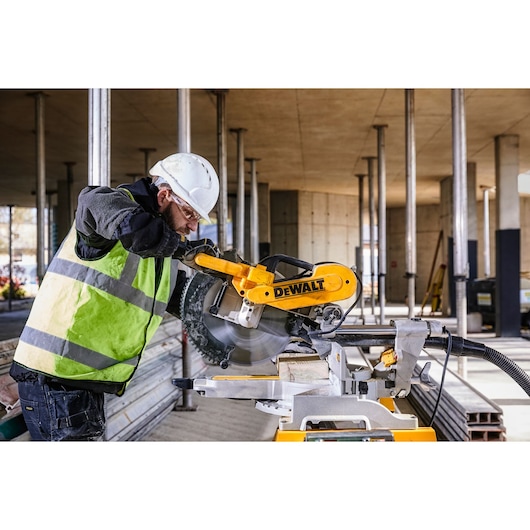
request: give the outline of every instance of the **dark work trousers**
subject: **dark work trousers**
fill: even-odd
[[[32,381],[18,382],[18,387],[21,409],[32,440],[39,441],[67,441],[71,440],[86,441],[95,441],[102,440],[105,426],[104,394],[91,391],[71,388],[57,383],[53,383],[46,377],[39,375],[38,380]]]

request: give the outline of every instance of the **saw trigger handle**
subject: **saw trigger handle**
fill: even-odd
[[[261,260],[260,264],[266,266],[266,270],[270,272],[275,272],[279,264],[280,263],[284,263],[310,271],[314,268],[314,265],[312,264],[287,255],[281,254],[277,254],[275,255],[269,256]]]

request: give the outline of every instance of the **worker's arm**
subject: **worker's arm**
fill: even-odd
[[[79,195],[78,206],[76,214],[76,227],[80,240],[77,247],[78,252],[83,259],[95,259],[108,252],[113,245],[119,240],[127,250],[143,257],[164,257],[171,256],[184,244],[181,237],[168,226],[161,216],[153,212],[146,211],[133,200],[125,192],[102,186],[84,188]]]

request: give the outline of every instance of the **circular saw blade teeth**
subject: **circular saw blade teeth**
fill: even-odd
[[[215,364],[220,364],[227,356],[230,350],[223,344],[213,337],[205,325],[203,320],[204,306],[204,297],[212,286],[219,280],[215,278],[199,272],[197,272],[188,280],[185,286],[181,297],[180,310],[183,325],[189,338],[206,361]]]
[[[220,364],[227,361],[236,364],[248,365],[258,363],[270,359],[285,350],[291,339],[286,326],[290,313],[269,306],[265,307],[257,328],[246,328],[223,318],[212,315],[210,309],[223,286],[223,280],[197,271],[188,281],[184,289],[181,299],[181,308],[182,322],[191,341],[197,348],[204,359],[213,364]],[[225,288],[235,290],[230,283]]]

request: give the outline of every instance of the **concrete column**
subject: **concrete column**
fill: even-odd
[[[77,203],[74,199],[72,194],[72,190],[74,179],[74,175],[73,168],[77,162],[65,162],[66,167],[67,171],[66,186],[66,204],[67,216],[66,221],[68,225],[72,224],[74,220]]]
[[[451,176],[443,178],[440,182],[440,223],[442,235],[442,262],[447,265],[447,269],[442,291],[442,315],[455,317],[456,310],[454,306],[454,300],[455,296],[454,289],[454,282],[452,281],[453,267],[452,263],[453,239],[453,180]]]
[[[375,237],[374,233],[375,229],[375,203],[374,180],[374,171],[373,167],[376,157],[363,157],[363,159],[367,160],[368,169],[369,199],[369,221],[370,243],[370,263],[371,285],[371,307],[372,315],[375,315],[375,289],[374,285],[375,281]]]
[[[149,171],[153,164],[152,164],[150,155],[152,152],[156,152],[156,148],[139,148],[139,152],[140,151],[144,153],[144,172],[143,176],[148,178],[149,174]]]
[[[235,247],[238,255],[244,258],[245,256],[245,174],[244,139],[244,133],[247,129],[241,128],[230,129],[230,132],[236,133],[237,139],[237,195],[236,220],[236,236]]]
[[[185,153],[191,152],[191,137],[189,99],[189,89],[179,89],[177,92],[177,146],[178,152]],[[184,378],[191,378],[192,374],[192,370],[191,366],[192,362],[191,356],[188,345],[188,336],[183,326],[181,339],[182,349],[182,373]],[[175,406],[175,410],[194,411],[198,408],[193,402],[193,391],[185,388],[182,395],[182,404],[179,406]],[[146,174],[147,172],[147,158],[150,150],[146,148]],[[178,265],[178,261],[174,260]]]
[[[387,268],[386,261],[386,164],[386,149],[384,131],[387,125],[377,125],[373,127],[377,130],[378,168],[378,291],[380,311],[380,324],[385,324],[385,309],[386,295],[385,284]]]
[[[453,231],[454,241],[453,254],[457,326],[457,335],[467,338],[467,281],[469,274],[468,249],[468,224],[467,213],[468,209],[467,190],[467,161],[464,94],[464,89],[454,89],[451,92],[452,102],[453,164]],[[467,359],[458,357],[458,373],[465,379],[467,375]]]
[[[250,162],[251,185],[250,216],[250,261],[253,265],[259,262],[261,257],[259,248],[260,240],[259,204],[258,197],[258,182],[257,177],[256,164],[259,159],[253,158],[249,158],[246,160]]]
[[[467,162],[467,201],[468,205],[467,209],[468,243],[468,261],[469,265],[468,282],[477,279],[478,275],[478,217],[477,213],[476,184],[476,162]]]
[[[68,210],[68,185],[66,180],[59,180],[57,183],[57,202],[56,213],[57,235],[57,239],[61,241],[65,238],[72,224]]]
[[[366,175],[362,174],[357,174],[358,182],[358,191],[359,199],[358,197],[359,221],[359,241],[358,252],[356,257],[357,271],[359,278],[362,284],[363,278],[363,261],[364,257],[363,248],[364,220],[364,179]],[[364,320],[364,297],[362,293],[361,294],[359,302],[360,306],[360,314],[361,320]]]
[[[494,188],[482,187],[483,195],[483,243],[484,277],[488,279],[491,275],[491,267],[490,244],[490,214],[489,193],[494,190]]]
[[[89,89],[89,146],[88,169],[88,184],[95,186],[111,186],[110,170],[111,106],[111,91],[108,89]]]
[[[177,151],[183,153],[191,153],[191,136],[190,117],[191,113],[190,108],[190,93],[189,89],[177,89]]]
[[[57,223],[56,221],[57,215],[56,211],[58,207],[54,207],[54,197],[57,193],[57,191],[47,189],[47,240],[48,241],[47,248],[47,263],[51,263],[52,258],[59,247],[60,242],[57,237]]]
[[[416,245],[416,155],[414,113],[414,90],[408,89],[405,92],[405,125],[406,147],[406,234],[405,238],[406,256],[406,270],[405,275],[407,279],[408,313],[408,318],[414,318],[415,298],[416,274],[417,266]]]
[[[13,258],[13,211],[14,205],[12,204],[8,204],[9,212],[8,240],[9,264],[8,262],[9,270],[9,280],[8,303],[8,310],[11,311],[12,309],[12,301],[14,297]]]
[[[37,274],[39,283],[45,274],[46,266],[46,207],[47,203],[46,192],[46,173],[45,150],[45,94],[42,92],[38,92],[29,94],[35,98],[36,161],[37,172],[36,177],[36,198],[37,220]]]
[[[269,184],[258,182],[258,194],[257,192],[258,200],[258,256],[260,260],[271,254],[271,238],[270,191]],[[258,176],[256,172],[256,181]]]
[[[218,170],[220,185],[220,189],[217,210],[218,245],[221,252],[226,251],[228,242],[227,235],[228,209],[227,172],[227,155],[226,138],[227,134],[226,125],[226,107],[225,103],[227,90],[213,90],[212,92],[216,95],[217,101],[217,131],[218,163]]]
[[[73,175],[73,167],[76,162],[65,162],[66,168],[66,179],[58,181],[57,186],[57,204],[58,202],[56,224],[57,222],[57,237],[58,241],[62,241],[66,236],[73,223],[76,205],[74,204],[72,195]]]
[[[521,319],[520,312],[520,214],[518,186],[519,162],[519,135],[500,135],[495,138],[496,200],[496,282],[495,293],[496,335],[505,337],[520,336]]]

